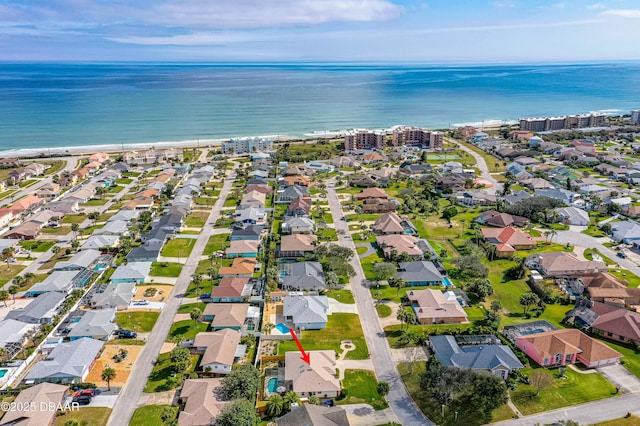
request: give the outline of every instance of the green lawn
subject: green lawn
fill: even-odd
[[[370,221],[374,221],[378,219],[381,215],[382,214],[366,214],[362,213],[364,214],[350,214],[345,216],[345,219],[350,222]]]
[[[236,218],[223,216],[223,217],[218,218],[214,226],[214,228],[229,228],[234,222],[235,224],[235,219]]]
[[[149,312],[128,311],[124,312],[120,312],[116,313],[116,319],[115,321],[121,328],[130,330],[136,332],[151,332],[159,316],[160,312]]]
[[[426,369],[426,362],[413,362],[413,374],[411,374],[410,367],[410,363],[402,363],[398,364],[398,371],[409,393],[422,412],[430,419],[438,424],[453,425],[477,425],[481,424],[475,412],[466,411],[463,407],[457,407],[457,417],[454,409],[445,409],[443,418],[442,415],[442,408],[439,403],[420,387],[420,376]],[[512,417],[513,415],[505,404],[505,405],[496,409],[492,412],[491,421],[497,421],[504,420]]]
[[[185,225],[188,227],[192,227],[201,228],[205,225],[206,221],[209,216],[210,212],[206,211],[194,211],[185,218]]]
[[[342,385],[344,392],[337,400],[337,405],[363,403],[371,405],[376,410],[384,409],[389,406],[383,397],[377,392],[377,381],[375,375],[372,371],[364,370],[356,370],[346,369]]]
[[[355,302],[353,294],[350,290],[330,290],[326,292],[327,296],[337,300],[342,303],[349,304],[354,304]]]
[[[199,310],[203,312],[206,306],[206,303],[202,302],[197,302],[195,303],[190,303],[181,305],[178,310],[178,313],[189,313],[195,308],[201,309]]]
[[[115,183],[119,185],[127,185],[133,182],[133,179],[129,178],[120,178],[115,180]]]
[[[153,262],[150,274],[152,276],[160,276],[164,277],[177,278],[180,274],[182,270],[183,265],[178,263],[164,262]]]
[[[329,316],[326,328],[322,330],[306,330],[302,331],[302,335],[301,342],[306,350],[325,350],[334,349],[336,353],[340,353],[340,342],[344,340],[351,340],[356,347],[356,349],[347,353],[346,359],[367,359],[369,354],[363,334],[358,314],[342,313],[335,313]],[[278,347],[278,354],[283,356],[285,352],[298,350],[294,341],[281,341]]]
[[[176,322],[172,325],[169,334],[169,339],[174,338],[180,337],[184,340],[193,339],[198,333],[208,331],[209,327],[209,323],[198,322],[196,327],[193,320],[189,319]]]
[[[225,201],[223,205],[223,207],[236,207],[239,203],[240,201],[241,200],[232,196],[229,196]]]
[[[61,223],[70,224],[77,223],[75,224],[80,224],[86,220],[88,215],[84,214],[70,214],[65,216],[64,217],[61,221]]]
[[[368,249],[367,247],[359,246],[360,247],[356,247],[356,251],[358,255],[361,255],[365,253]]]
[[[7,190],[3,192],[0,192],[0,199],[3,199],[8,197],[17,192],[19,192],[16,190]]]
[[[71,226],[69,225],[62,225],[64,226],[60,226],[53,228],[50,227],[42,228],[41,233],[49,235],[65,235],[71,232]]]
[[[631,287],[636,288],[640,286],[640,277],[629,271],[625,269],[610,269],[608,272],[617,277],[628,281],[628,286]]]
[[[82,408],[59,412],[55,421],[54,426],[64,426],[65,423],[71,420],[76,420],[81,425],[102,426],[106,425],[112,410],[106,407],[82,407]]]
[[[105,199],[91,199],[81,205],[86,206],[102,206],[106,204],[109,200]]]
[[[2,262],[0,265],[0,282],[5,281],[5,282],[11,279],[22,271],[26,266],[9,263]]]
[[[105,343],[105,344],[112,345],[129,345],[144,346],[146,342],[142,340],[132,339],[113,339],[106,342]]]
[[[615,387],[598,373],[586,374],[580,374],[569,368],[566,369],[566,378],[556,378],[558,369],[545,369],[540,367],[535,369],[529,368],[522,369],[525,374],[529,374],[533,371],[542,371],[555,378],[552,387],[547,390],[542,390],[536,395],[533,386],[520,384],[515,390],[510,392],[512,401],[524,415],[532,414],[610,397],[616,394]]]
[[[122,186],[110,186],[109,188],[108,186],[107,192],[112,194],[116,194],[122,191],[125,188]]]
[[[195,245],[196,239],[188,238],[173,238],[166,242],[161,251],[161,255],[167,257],[176,257],[185,258],[189,256]]]
[[[164,408],[169,407],[174,411],[175,416],[177,416],[179,408],[168,405],[147,405],[136,409],[129,424],[131,426],[165,426],[166,424],[161,418]]]
[[[150,375],[144,391],[148,393],[166,391],[166,380],[174,373],[176,373],[175,369],[170,357],[170,352],[159,354],[157,360]],[[186,374],[193,371],[197,365],[199,359],[199,355],[191,355],[191,366],[186,370]]]
[[[63,170],[66,165],[66,161],[58,160],[54,160],[50,161],[46,161],[41,163],[49,166],[45,171],[46,175],[52,175],[58,173]]]
[[[30,240],[25,240],[20,242],[20,246],[26,250],[30,250],[34,252],[45,252],[49,250],[55,243],[54,241]]]
[[[621,361],[626,368],[632,373],[638,377],[640,377],[640,352],[637,351],[627,346],[620,345],[606,340],[601,338],[601,341],[605,343],[622,354]]]
[[[207,256],[212,254],[217,251],[222,251],[229,246],[229,242],[230,234],[224,233],[226,234],[221,234],[211,235],[202,254]]]
[[[594,426],[640,426],[640,418],[633,416],[629,416],[631,417],[626,417],[612,420],[591,425]]]
[[[390,316],[392,313],[392,309],[388,306],[384,304],[380,304],[376,305],[376,310],[380,318],[384,318]]]
[[[18,183],[18,186],[21,188],[25,188],[32,185],[40,180],[32,179],[27,179],[29,180],[25,180]]]
[[[378,262],[382,262],[384,259],[380,257],[377,253],[375,253],[360,259],[360,260],[366,279],[370,280],[374,280],[375,276],[372,271],[373,264]]]

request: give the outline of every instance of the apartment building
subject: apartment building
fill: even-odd
[[[440,149],[442,146],[444,138],[444,134],[440,132],[414,127],[401,127],[393,130],[392,143],[393,146],[415,145],[420,145],[427,146],[432,149]]]
[[[605,114],[585,114],[583,115],[573,115],[554,117],[530,118],[523,118],[519,120],[520,126],[520,130],[524,130],[534,132],[549,131],[567,129],[574,129],[594,127],[599,127],[605,124]]]
[[[242,138],[232,139],[222,142],[222,150],[224,154],[236,154],[251,153],[263,151],[271,151],[273,148],[273,141],[269,139],[255,137],[253,138]]]
[[[345,153],[359,149],[373,148],[378,149],[383,149],[385,145],[386,135],[384,132],[379,132],[361,129],[349,132],[345,135]]]
[[[631,124],[640,124],[640,110],[634,110],[632,111],[631,112]]]

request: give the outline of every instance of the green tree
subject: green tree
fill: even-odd
[[[390,390],[390,386],[388,382],[382,381],[377,384],[377,392],[382,396],[384,396],[388,394]]]
[[[309,404],[314,405],[320,405],[320,399],[316,396],[310,396],[309,399]]]
[[[62,248],[59,246],[58,245],[54,245],[51,250],[54,255],[58,254]]]
[[[255,396],[259,386],[259,371],[251,364],[238,364],[233,367],[230,374],[222,379],[221,387],[229,399],[245,398],[249,399],[253,399]]]
[[[476,279],[467,285],[467,290],[476,295],[484,302],[485,297],[493,294],[493,288],[490,281],[484,277],[480,279]]]
[[[529,384],[536,389],[536,396],[540,392],[551,388],[554,380],[553,377],[548,374],[542,370],[534,370],[529,376]]]
[[[283,413],[285,408],[284,403],[283,397],[277,394],[272,394],[269,398],[266,404],[265,410],[266,414],[270,417],[279,417]]]
[[[338,284],[339,283],[339,279],[338,275],[334,272],[330,271],[325,274],[325,283],[328,288],[331,289],[335,288]]]
[[[14,305],[15,303],[15,295],[19,292],[20,288],[18,285],[14,284],[13,284],[11,285],[10,285],[7,291],[12,297]]]
[[[74,240],[75,238],[76,240],[79,229],[80,229],[79,224],[75,223],[72,223],[71,228],[72,231],[74,236],[73,237]]]
[[[394,277],[397,271],[395,264],[388,262],[378,262],[373,265],[372,270],[373,274],[375,275],[378,280],[388,280]]]
[[[14,257],[15,253],[15,247],[11,246],[12,247],[7,247],[2,250],[3,259],[4,258],[6,259]]]
[[[220,413],[216,418],[216,426],[254,426],[256,420],[255,407],[250,401],[244,398],[233,400],[224,406]]]
[[[503,307],[502,306],[501,302],[497,300],[495,300],[491,302],[490,308],[492,312],[497,313],[501,311]]]
[[[111,381],[116,378],[116,370],[110,367],[106,367],[102,372],[101,377],[102,380],[107,382],[109,392],[111,390],[110,387],[110,381]]]
[[[8,291],[4,290],[0,290],[0,301],[3,301],[5,307],[7,306],[7,302],[5,301],[10,298],[10,294]]]
[[[532,292],[526,292],[521,295],[519,300],[520,306],[521,304],[524,308],[524,314],[528,314],[527,313],[531,306],[536,305],[538,304],[540,300],[537,294],[536,294]]]
[[[443,210],[442,217],[449,223],[451,223],[451,219],[459,213],[457,208],[455,206],[452,206],[448,207]]]
[[[284,396],[283,398],[285,406],[287,410],[291,410],[291,406],[295,403],[300,404],[300,398],[296,392],[292,391],[288,391]]]
[[[69,419],[64,422],[64,426],[80,426],[80,423],[75,419]]]
[[[92,223],[94,227],[96,224],[96,222],[100,215],[98,212],[92,212],[87,215],[88,219],[92,220]]]
[[[165,423],[175,418],[176,414],[176,410],[172,407],[165,407],[162,409],[161,416],[161,420]]]
[[[460,275],[470,277],[480,278],[484,278],[488,276],[488,269],[482,263],[478,257],[470,255],[465,255],[453,259],[451,262],[459,271]]]
[[[188,349],[186,348],[181,348],[177,347],[179,348],[174,348],[170,353],[170,358],[172,363],[178,363],[189,360],[190,358],[190,353]]]
[[[194,319],[194,326],[197,327],[197,323],[198,319],[202,316],[202,312],[199,308],[195,308],[190,311],[190,317],[193,321]]]

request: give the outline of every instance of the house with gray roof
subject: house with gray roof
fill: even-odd
[[[325,329],[328,317],[329,302],[327,296],[314,295],[310,296],[297,295],[293,296],[291,295],[284,298],[283,315],[287,323],[292,323],[295,329],[302,330],[316,330]]]
[[[55,292],[49,292],[36,297],[33,301],[23,308],[11,310],[6,316],[6,318],[15,320],[31,324],[51,324],[58,311],[58,309],[66,297],[63,293]]]
[[[98,250],[102,248],[111,248],[115,247],[119,243],[120,237],[113,235],[92,235],[82,244],[81,248],[83,251],[91,249]]]
[[[295,217],[286,217],[282,225],[282,234],[289,234],[300,233],[309,234],[314,233],[315,229],[315,224],[313,219],[305,217]]]
[[[558,213],[559,217],[559,221],[566,225],[571,225],[588,226],[590,222],[590,218],[588,213],[584,210],[574,207],[566,207],[562,208],[557,208],[553,210]]]
[[[277,426],[349,426],[350,424],[345,409],[341,407],[337,406],[330,407],[321,405],[303,404],[301,406],[294,408],[288,413],[276,420]]]
[[[78,252],[67,261],[57,262],[53,269],[57,271],[80,271],[89,268],[95,264],[101,256],[101,252],[97,250],[90,249],[88,250],[82,250]]]
[[[295,199],[302,196],[309,195],[309,188],[305,186],[297,185],[292,185],[279,192],[278,197],[278,203],[284,203],[288,204]]]
[[[138,218],[140,214],[140,210],[119,210],[116,214],[110,217],[108,221],[130,221]]]
[[[113,220],[115,221],[110,221],[106,223],[104,227],[97,229],[93,232],[93,235],[109,235],[122,236],[128,233],[128,228],[129,222],[122,220]]]
[[[69,271],[55,271],[50,274],[41,282],[35,284],[26,291],[25,296],[28,297],[35,297],[50,292],[57,292],[66,295],[72,291],[76,278],[79,274],[79,270],[73,270]]]
[[[240,226],[244,227],[252,225],[256,225],[263,226],[266,224],[267,214],[266,210],[262,208],[253,207],[237,208],[235,214],[235,223]]]
[[[409,286],[441,285],[443,282],[443,277],[434,264],[430,261],[426,261],[403,262],[399,262],[399,272],[396,273],[396,277],[401,279]]]
[[[74,324],[68,336],[72,341],[87,337],[99,340],[108,340],[117,327],[114,322],[116,310],[112,308],[109,309],[95,310],[85,312],[80,321]]]
[[[263,230],[265,226],[253,225],[249,225],[244,228],[234,229],[231,233],[230,237],[230,241],[245,240],[259,240]]]
[[[101,341],[88,338],[82,338],[69,342],[59,343],[47,356],[47,358],[36,363],[25,379],[27,384],[31,384],[44,382],[55,383],[79,383],[84,382],[92,366],[101,353],[104,343]]]
[[[532,198],[532,196],[527,192],[523,190],[518,190],[514,191],[510,194],[503,197],[504,201],[508,204],[511,205],[527,199]]]
[[[131,250],[127,256],[127,262],[153,262],[157,261],[162,248],[162,244],[152,244],[135,247]]]
[[[618,242],[623,242],[627,244],[632,244],[636,246],[640,244],[640,224],[634,221],[630,220],[618,222],[611,222],[612,235],[612,239]]]
[[[0,347],[5,348],[8,357],[10,358],[14,356],[22,350],[22,346],[25,341],[25,334],[31,330],[35,330],[36,326],[34,325],[11,319],[6,318],[0,321]]]
[[[578,196],[578,194],[568,190],[561,188],[552,188],[548,189],[536,189],[533,194],[537,197],[546,197],[554,199],[562,202],[566,204],[570,204],[574,202]]]
[[[320,262],[312,261],[303,262],[281,263],[279,269],[282,284],[284,289],[291,290],[319,290],[324,289],[325,283],[323,270]]]
[[[512,370],[518,370],[524,367],[510,348],[502,343],[494,336],[471,336],[470,344],[461,344],[466,336],[441,335],[428,337],[435,356],[442,365],[475,370],[486,370],[506,381]],[[485,337],[487,339],[479,339]]]
[[[92,308],[97,309],[106,309],[113,308],[117,310],[123,310],[127,309],[132,300],[134,295],[136,292],[136,287],[135,283],[131,282],[129,283],[115,284],[113,283],[99,286],[97,291],[93,295],[89,303]]]
[[[140,284],[145,282],[150,273],[152,265],[152,262],[148,262],[130,262],[124,265],[119,265],[110,278],[110,282],[115,284],[128,283]]]

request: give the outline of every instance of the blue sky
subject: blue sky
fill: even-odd
[[[156,0],[0,0],[0,59],[18,61],[80,60],[85,61],[329,61],[472,62],[556,62],[640,59],[640,0],[579,1],[471,0]]]

